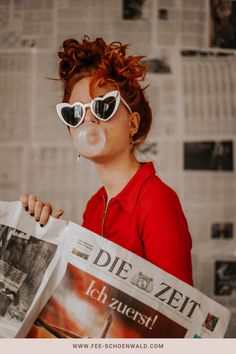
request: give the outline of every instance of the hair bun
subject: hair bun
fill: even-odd
[[[63,42],[63,51],[58,52],[58,55],[61,60],[59,70],[59,74],[61,79],[68,81],[72,73],[79,73],[88,69],[100,72],[102,78],[109,78],[118,82],[123,83],[130,79],[132,80],[137,79],[144,79],[146,68],[140,61],[144,56],[126,56],[126,50],[128,46],[127,44],[123,45],[119,42],[113,42],[107,45],[102,38],[98,38],[93,41],[91,41],[87,35],[83,37],[81,42],[74,39],[68,39]]]
[[[93,43],[88,36],[84,36],[81,43],[74,39],[68,39],[63,42],[63,51],[58,52],[58,55],[61,60],[59,71],[60,78],[64,80],[68,80],[72,72],[81,72],[82,70],[86,70],[86,68],[92,68],[97,67],[104,53],[106,45],[102,38],[97,38]]]

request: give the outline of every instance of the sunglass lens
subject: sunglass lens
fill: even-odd
[[[77,126],[80,122],[83,116],[83,110],[82,106],[78,105],[76,105],[72,107],[64,107],[61,109],[61,113],[63,118],[66,123],[72,126]]]
[[[93,108],[94,112],[98,118],[105,119],[103,120],[109,119],[109,118],[113,113],[116,106],[116,98],[113,96],[109,96],[111,97],[108,97],[103,100],[95,100],[93,103]]]

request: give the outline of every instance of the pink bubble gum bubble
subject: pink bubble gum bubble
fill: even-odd
[[[90,156],[94,156],[100,153],[104,149],[106,142],[106,137],[102,128],[98,125],[94,123],[86,122],[88,123],[84,123],[76,129],[75,133],[73,136],[73,143],[76,149],[80,154],[85,156],[89,155]]]

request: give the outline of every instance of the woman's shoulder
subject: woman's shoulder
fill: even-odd
[[[140,220],[146,220],[146,218],[155,219],[158,215],[158,220],[162,219],[169,223],[177,221],[187,227],[187,222],[180,200],[176,191],[166,183],[162,179],[156,175],[154,175],[145,182],[140,191],[138,207],[138,212],[140,216]]]
[[[140,201],[145,202],[154,203],[158,203],[162,202],[166,203],[173,202],[178,202],[179,200],[177,193],[171,186],[166,183],[157,175],[153,175],[143,183],[142,187],[140,190]]]

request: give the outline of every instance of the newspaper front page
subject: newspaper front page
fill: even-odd
[[[224,336],[229,322],[230,312],[224,307],[206,296],[194,288],[183,282],[140,257],[104,238],[70,221],[67,230],[69,237],[76,241],[71,252],[66,272],[59,286],[39,316],[28,335],[30,337],[83,338],[199,338],[219,338]]]

